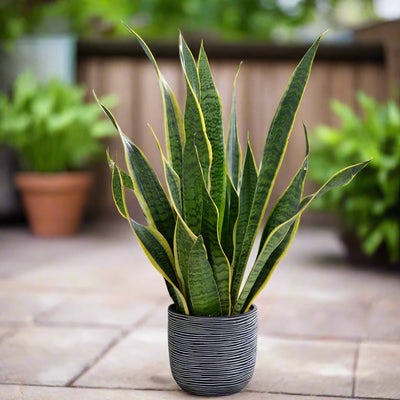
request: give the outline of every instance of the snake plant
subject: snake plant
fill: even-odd
[[[129,28],[136,38],[153,65],[159,81],[164,111],[166,155],[162,154],[167,193],[142,151],[125,135],[108,109],[100,104],[120,134],[124,149],[128,173],[124,172],[108,155],[109,164],[112,171],[112,190],[116,206],[123,217],[127,219],[138,241],[155,267],[164,277],[169,293],[180,312],[191,315],[218,316],[244,313],[250,308],[255,298],[265,286],[272,272],[289,247],[296,233],[302,212],[316,199],[333,188],[347,184],[369,161],[362,162],[343,169],[336,173],[314,194],[302,197],[309,157],[308,143],[304,160],[295,176],[273,208],[263,228],[257,257],[243,285],[243,280],[250,253],[261,225],[268,201],[285,152],[296,114],[309,76],[312,63],[321,37],[315,41],[297,66],[284,93],[267,135],[261,163],[257,168],[249,140],[243,162],[236,121],[235,76],[230,123],[225,141],[222,120],[221,101],[212,77],[206,53],[202,44],[196,61],[181,34],[179,40],[179,53],[187,91],[184,115],[180,112],[175,96],[159,69],[151,51],[139,35]],[[132,191],[138,200],[149,225],[139,224],[130,217],[125,200],[125,189]]]

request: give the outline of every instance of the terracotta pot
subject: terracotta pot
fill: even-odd
[[[53,174],[29,172],[21,172],[16,174],[16,178],[17,186],[21,189],[23,203],[28,218],[31,231],[34,235],[50,237],[53,236],[62,236],[75,234],[79,230],[85,204],[92,181],[92,177],[90,173],[86,172],[71,172]]]

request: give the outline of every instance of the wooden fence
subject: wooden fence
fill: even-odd
[[[113,111],[122,129],[145,152],[158,173],[162,177],[162,165],[155,141],[147,124],[151,124],[164,148],[161,97],[156,75],[152,66],[135,45],[126,43],[81,43],[79,49],[79,64],[78,73],[79,81],[89,89],[94,89],[98,95],[116,94],[120,103]],[[302,46],[286,48],[274,46],[232,46],[212,45],[208,55],[216,84],[222,98],[224,126],[228,126],[231,103],[232,84],[241,56],[244,60],[237,83],[237,115],[242,149],[245,149],[246,138],[249,133],[257,163],[260,160],[269,126],[289,78],[306,48]],[[330,110],[330,100],[336,99],[354,106],[357,91],[362,90],[380,100],[385,99],[388,91],[387,76],[382,49],[377,45],[326,46],[322,45],[317,56],[305,94],[302,101],[282,169],[278,177],[273,199],[283,190],[300,164],[304,154],[304,136],[302,132],[302,121],[311,133],[318,124],[338,124],[337,120]],[[177,49],[156,47],[155,54],[159,56],[159,67],[175,93],[182,110],[184,110],[185,86],[177,56]],[[109,174],[104,165],[99,171],[100,183],[96,195],[96,211],[106,215],[116,215],[109,189]],[[117,139],[110,143],[111,154],[122,162],[121,145]]]

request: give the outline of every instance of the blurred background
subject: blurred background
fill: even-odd
[[[121,21],[143,35],[183,110],[186,90],[178,55],[178,36],[181,31],[196,58],[202,39],[221,98],[225,130],[228,126],[235,74],[242,60],[236,91],[238,129],[243,150],[248,136],[259,164],[268,129],[291,74],[311,43],[328,30],[321,41],[270,203],[277,199],[301,164],[306,150],[302,122],[308,129],[311,153],[306,194],[315,190],[337,170],[373,157],[369,165],[347,186],[326,194],[303,217],[293,245],[256,301],[259,318],[259,353],[255,375],[246,398],[293,398],[400,399],[400,107],[400,0],[0,0],[0,399],[74,399],[181,398],[169,372],[167,346],[167,308],[170,302],[162,277],[151,264],[113,203],[106,152],[123,167],[122,145],[113,127],[94,99],[93,91],[111,109],[123,131],[143,150],[163,182],[162,164],[157,144],[147,124],[151,124],[165,150],[162,100],[156,73],[140,46]],[[131,218],[144,223],[143,212],[132,196],[128,202]]]
[[[118,217],[110,191],[110,177],[104,151],[107,146],[113,159],[123,160],[118,138],[112,137],[112,127],[104,121],[94,101],[92,90],[99,96],[105,96],[123,130],[147,155],[158,174],[162,177],[162,166],[155,142],[147,125],[151,124],[163,145],[162,105],[156,74],[137,43],[120,21],[134,28],[148,42],[183,111],[185,88],[178,60],[178,32],[182,32],[195,56],[203,39],[222,100],[225,126],[229,118],[233,80],[240,61],[244,61],[237,83],[237,110],[239,130],[243,148],[248,133],[259,163],[269,125],[291,73],[311,42],[328,29],[320,46],[273,197],[277,198],[300,165],[304,152],[303,121],[310,132],[312,150],[309,192],[342,166],[372,157],[374,161],[348,189],[328,197],[303,219],[310,224],[334,224],[351,248],[353,261],[375,258],[377,253],[389,264],[399,263],[400,225],[400,116],[398,105],[400,67],[400,3],[389,0],[167,0],[113,0],[0,0],[1,76],[0,133],[0,221],[3,226],[25,223],[20,194],[16,187],[15,174],[22,170],[49,172],[90,169],[94,177],[86,212],[86,221]],[[84,141],[81,135],[70,136],[70,130],[90,132],[91,141]],[[132,214],[139,220],[143,220],[139,206],[131,199]],[[53,147],[46,149],[50,137],[55,138]],[[65,159],[63,166],[50,161]]]

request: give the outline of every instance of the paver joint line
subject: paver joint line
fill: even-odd
[[[165,304],[165,302],[166,301],[162,300],[158,303],[154,304],[147,314],[146,314],[141,318],[134,324],[128,333],[134,328],[137,328],[142,326],[151,318],[153,311],[158,309],[160,306]]]
[[[269,333],[264,335],[266,337],[292,340],[311,341],[309,342],[318,341],[324,341],[332,343],[345,343],[358,344],[364,341],[358,338],[344,337],[337,337],[327,338],[324,336],[319,336],[307,335],[292,333]],[[396,340],[394,343],[398,343]],[[383,342],[386,343],[386,341]]]
[[[66,383],[65,387],[72,387],[72,385],[88,371],[98,362],[114,347],[119,343],[126,334],[123,333],[110,342],[108,346],[99,353],[97,357],[96,357],[77,374]]]
[[[273,394],[275,395],[298,396],[317,398],[325,398],[332,399],[330,398],[344,399],[367,400],[365,399],[372,400],[400,400],[400,398],[388,398],[384,397],[356,396],[350,396],[352,397],[346,396],[337,395],[321,394],[309,394],[299,393],[276,391],[260,392],[252,390],[246,390],[246,392],[263,393]]]
[[[122,327],[115,324],[99,323],[82,323],[64,322],[42,321],[38,321],[34,321],[35,326],[55,327],[78,328],[104,329],[117,330],[122,331],[126,331]]]
[[[84,388],[84,386],[73,386],[75,382],[85,375],[88,371],[92,368],[108,353],[126,337],[130,334],[135,327],[140,326],[142,322],[147,320],[150,316],[144,315],[139,321],[135,322],[128,328],[122,329],[119,336],[112,341],[97,357],[82,370],[75,376],[69,380],[65,386],[68,387],[79,387]],[[96,327],[100,328],[102,327],[99,323]],[[83,326],[78,324],[77,324],[74,326]],[[113,326],[111,327],[114,329],[117,327]],[[46,326],[46,323],[41,324]],[[49,323],[50,326],[54,324]],[[56,322],[54,325],[58,325]],[[95,388],[101,388],[100,386]],[[152,307],[155,308],[156,306]],[[63,326],[63,324],[60,325]]]
[[[114,340],[89,364],[75,376],[69,380],[65,386],[68,387],[83,387],[81,386],[74,386],[74,383],[81,378],[92,368],[105,356],[138,326],[139,326],[149,318],[151,314],[151,311],[156,308],[155,304],[152,309],[148,313],[149,315],[145,315],[129,327],[121,330],[119,336]],[[95,327],[102,328],[101,324],[95,324],[94,323]],[[116,326],[112,326],[112,328],[116,329]],[[81,326],[82,325],[76,324],[76,326]],[[50,327],[53,323],[49,323]],[[44,322],[43,325],[47,325]],[[58,325],[56,322],[54,325]]]
[[[348,397],[348,396],[317,394],[310,394],[276,391],[263,391],[249,390],[245,389],[244,393],[265,394],[292,396],[298,396],[306,398],[329,398],[363,400],[400,400],[400,399],[381,397],[376,397],[362,396],[364,397],[354,396]],[[115,390],[119,391],[134,392],[157,392],[182,393],[182,390],[168,389],[144,388],[129,388],[123,387],[117,388],[87,386],[83,385],[67,387],[72,390],[77,389],[87,389],[111,391]],[[39,387],[57,389],[57,388],[62,389],[68,386],[64,386],[43,384],[27,383],[14,383],[6,382],[4,383],[0,383],[0,386],[34,387]]]
[[[0,337],[0,343],[5,340],[17,333],[20,328],[19,324],[18,326],[10,326],[10,330],[6,332],[6,333],[1,336]]]
[[[35,324],[36,324],[41,315],[45,315],[45,314],[54,310],[58,307],[64,302],[65,302],[65,298],[64,298],[49,308],[48,309],[44,309],[38,312],[37,314],[33,315],[33,319],[32,319]]]
[[[356,386],[357,372],[358,363],[359,357],[360,347],[360,343],[358,343],[356,349],[355,348],[354,360],[353,369],[352,374],[353,372],[352,383],[352,397],[356,396],[355,395]]]

